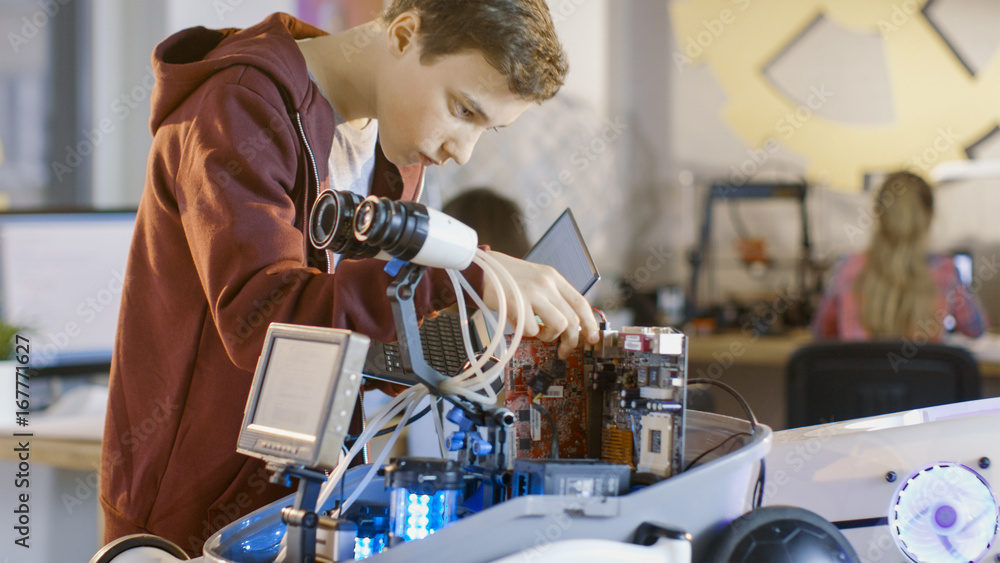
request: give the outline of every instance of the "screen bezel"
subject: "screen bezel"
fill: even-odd
[[[538,259],[538,254],[547,244],[555,244],[552,238],[564,221],[570,221],[576,236],[576,242],[584,257],[591,274],[590,278],[580,286],[574,286],[582,295],[586,294],[601,277],[596,265],[580,229],[570,208],[566,208],[525,255],[524,260],[529,262],[545,264],[560,270],[557,264],[550,264]],[[565,272],[559,271],[565,277]]]
[[[331,417],[342,389],[349,388],[350,383],[342,376],[349,357],[353,352],[352,339],[364,340],[367,349],[368,338],[345,330],[273,323],[269,327],[253,379],[245,410],[238,443],[237,451],[273,462],[299,464],[309,467],[320,467],[325,454],[321,449],[327,444]],[[335,365],[331,367],[330,377],[325,390],[327,398],[323,403],[314,437],[296,432],[255,423],[263,385],[269,369],[273,369],[272,360],[276,341],[283,338],[326,343],[338,345],[340,349]],[[350,399],[353,413],[353,403],[358,396],[355,392]],[[262,445],[281,446],[280,450],[274,447],[267,448]],[[343,424],[349,424],[350,414]],[[360,381],[360,371],[356,376]]]

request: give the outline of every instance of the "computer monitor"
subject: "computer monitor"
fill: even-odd
[[[135,210],[122,211],[40,212],[0,213],[0,316],[9,323],[23,328],[22,332],[31,338],[33,368],[103,363],[110,365],[128,254],[136,216]]]
[[[349,426],[362,381],[361,373],[369,342],[367,336],[339,329],[272,323],[268,329],[256,369],[238,441],[237,452],[280,464],[329,469],[335,468]]]
[[[969,287],[972,283],[974,275],[974,261],[971,251],[965,250],[958,250],[951,253],[952,260],[958,272],[960,281],[965,286]]]

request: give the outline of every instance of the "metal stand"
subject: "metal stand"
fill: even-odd
[[[414,375],[436,395],[446,399],[460,409],[463,421],[463,444],[459,448],[466,454],[458,460],[481,475],[484,488],[484,503],[500,503],[503,499],[504,484],[495,480],[503,478],[503,469],[507,462],[504,453],[506,430],[516,422],[515,414],[505,407],[485,407],[480,404],[442,392],[441,383],[447,378],[425,362],[423,355],[416,312],[413,302],[414,289],[425,271],[425,267],[407,263],[399,271],[387,291],[391,304],[401,355],[401,365],[404,372]],[[479,441],[472,439],[471,433],[478,435],[478,427],[485,427],[491,448],[482,448]],[[482,467],[475,464],[478,459],[483,459]]]
[[[415,376],[429,388],[432,393],[449,401],[459,408],[478,426],[486,426],[491,419],[510,426],[516,421],[514,414],[505,408],[485,408],[479,404],[442,392],[441,383],[448,378],[426,363],[423,355],[417,318],[413,302],[414,288],[419,282],[426,268],[423,266],[407,263],[400,270],[386,291],[391,304],[401,355],[401,365],[404,372]]]
[[[297,477],[300,482],[293,507],[285,507],[281,512],[281,519],[287,526],[287,555],[284,561],[288,563],[316,563],[316,529],[320,518],[315,511],[322,483],[327,480],[325,473],[298,466],[273,466],[269,464],[268,469],[274,472],[271,480],[278,482],[283,481],[289,486],[291,477]]]

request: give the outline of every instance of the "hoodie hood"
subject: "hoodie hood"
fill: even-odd
[[[325,35],[324,31],[284,13],[275,13],[256,25],[243,29],[208,29],[204,27],[195,27],[183,30],[162,41],[154,50],[152,61],[156,83],[152,94],[150,128],[154,135],[167,116],[206,80],[219,71],[233,65],[247,65],[255,67],[268,74],[281,86],[290,109],[299,109],[306,95],[309,85],[306,63],[301,55],[294,57],[278,56],[289,52],[289,45],[296,40]]]

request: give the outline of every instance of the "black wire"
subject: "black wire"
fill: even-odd
[[[558,455],[559,447],[558,430],[554,418],[548,410],[542,405],[535,403],[531,403],[531,408],[535,409],[546,418],[551,428],[552,442],[552,452],[551,459],[559,459],[559,453]]]
[[[729,385],[716,380],[705,378],[696,378],[688,381],[688,385],[704,385],[702,384],[714,385],[722,389],[734,397],[746,413],[748,421],[750,424],[750,435],[755,434],[757,427],[759,423],[749,405],[741,395],[733,388]]]
[[[757,482],[754,491],[754,501],[752,509],[760,508],[763,504],[763,498],[765,486],[765,459],[761,457],[760,464],[760,470]]]
[[[735,438],[743,436],[751,437],[753,434],[746,432],[740,432],[730,435],[721,442],[715,446],[698,455],[695,459],[691,461],[685,469],[685,471],[689,470],[703,458],[709,454],[720,448]]]
[[[410,418],[407,422],[405,426],[407,426],[418,420],[422,417],[429,413],[431,409],[430,404],[416,415]],[[393,432],[398,426],[398,424],[385,428],[377,432],[373,437],[382,436]],[[349,435],[345,439],[345,445],[348,444],[352,447],[358,437]]]
[[[688,379],[688,385],[714,385],[733,396],[743,409],[747,416],[747,420],[750,424],[750,432],[739,432],[732,434],[717,445],[703,452],[691,461],[685,470],[690,469],[704,457],[718,449],[734,438],[741,436],[752,436],[757,433],[757,426],[759,423],[750,406],[739,392],[723,382],[705,378]],[[763,481],[764,477],[764,463],[761,459],[761,473],[759,477],[759,482]],[[763,485],[760,486],[761,490],[758,498],[763,500]]]
[[[338,519],[344,518],[343,509],[345,498],[345,491],[346,475],[347,471],[346,470],[341,474],[340,485],[340,499],[338,507]]]

